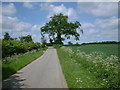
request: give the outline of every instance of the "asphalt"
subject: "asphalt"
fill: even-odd
[[[52,48],[54,47],[49,47],[42,56],[37,59],[17,72],[17,73],[11,76],[2,82],[2,88],[68,88],[67,85],[66,81],[62,72],[59,60],[57,54],[56,49]]]

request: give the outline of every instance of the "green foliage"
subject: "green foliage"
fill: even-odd
[[[62,41],[66,39],[61,37],[63,36],[61,35],[63,35],[68,39],[70,39],[70,36],[74,36],[75,38],[75,40],[79,40],[80,35],[79,34],[77,31],[78,28],[79,30],[81,25],[78,21],[74,22],[76,23],[68,22],[68,16],[64,16],[61,12],[60,14],[56,15],[53,16],[49,22],[44,25],[46,26],[41,27],[41,30],[42,34],[48,34],[49,36],[50,42],[52,43],[53,42],[57,44],[63,44],[63,42]],[[80,31],[83,33],[83,30]]]
[[[52,44],[50,43],[46,43],[47,46],[52,46]]]
[[[4,39],[5,40],[10,40],[10,36],[9,33],[5,32]]]
[[[27,52],[23,54],[15,55],[11,57],[4,58],[2,64],[2,78],[3,80],[7,78],[11,75],[15,73],[23,67],[30,63],[34,60],[41,56],[43,54],[43,50],[41,49],[37,50],[39,51],[34,50]]]
[[[73,43],[69,41],[68,44],[69,45],[73,45]]]
[[[7,40],[3,40],[2,43],[2,58],[6,58],[5,57],[17,54],[24,53],[28,51],[30,51],[34,49],[36,49],[36,50],[41,47],[40,43],[28,42],[30,43],[23,43],[19,41]]]
[[[5,32],[4,37],[3,41],[4,40],[10,40],[11,38],[9,34],[10,33]]]
[[[8,32],[5,32],[3,40],[17,40],[17,38],[12,38],[9,34]]]
[[[120,64],[118,56],[117,58],[117,53],[113,52],[116,51],[118,47],[116,46],[119,44],[95,44],[97,45],[93,44],[95,45],[90,45],[72,46],[66,46],[58,49],[58,55],[60,59],[64,74],[65,74],[66,79],[68,83],[69,88],[117,88],[119,87],[120,89],[120,83],[118,79],[119,75],[119,66]]]
[[[25,36],[19,37],[20,41],[23,42],[33,42],[31,35],[29,35]]]
[[[54,44],[53,47],[55,48],[59,48],[63,46],[59,44],[58,44]]]
[[[82,45],[95,44],[116,44],[120,43],[120,42],[114,41],[104,41],[100,42],[96,42],[86,43],[82,43]]]
[[[99,84],[96,83],[97,80],[96,79],[94,75],[90,73],[89,72],[89,71],[85,69],[80,65],[82,64],[77,62],[75,57],[73,56],[69,56],[69,53],[64,51],[63,49],[59,48],[57,50],[58,55],[62,68],[64,75],[68,85],[68,88],[98,88],[100,87]]]

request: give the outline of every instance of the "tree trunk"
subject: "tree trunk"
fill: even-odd
[[[57,44],[63,44],[62,41],[61,34],[58,29],[57,38]]]

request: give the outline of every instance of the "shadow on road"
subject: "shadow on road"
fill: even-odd
[[[17,73],[11,76],[7,79],[2,82],[2,87],[3,89],[8,88],[19,88],[25,84],[22,84],[22,82],[27,79],[20,79],[20,76],[19,75],[23,72],[17,72]]]

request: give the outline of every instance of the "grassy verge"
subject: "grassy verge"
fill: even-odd
[[[88,88],[99,87],[99,84],[96,83],[96,78],[91,73],[90,74],[88,70],[84,70],[86,69],[80,65],[82,64],[77,63],[77,61],[75,59],[77,58],[68,56],[68,53],[63,51],[62,49],[57,49],[58,55],[60,60],[61,66],[62,64],[62,69],[64,74],[69,88]]]
[[[81,52],[79,52],[75,53],[71,48],[65,47],[63,48],[58,48],[57,51],[60,61],[61,65],[62,65],[62,69],[64,74],[69,88],[114,88],[118,87],[118,67],[119,63],[117,57],[115,56],[111,56],[107,58],[102,54],[96,53],[88,54]]]
[[[22,54],[11,57],[7,57],[2,63],[2,78],[3,80],[7,78],[11,75],[15,73],[22,68],[33,61],[39,57],[43,54],[43,50],[42,49],[37,51],[35,50]]]

